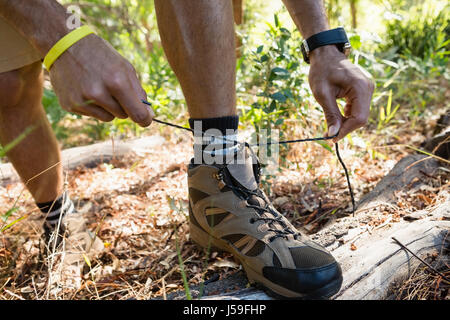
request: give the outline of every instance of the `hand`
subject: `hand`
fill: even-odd
[[[365,125],[368,121],[371,100],[374,89],[374,83],[366,77],[357,66],[354,65],[333,45],[318,48],[310,53],[310,58],[311,64],[309,76],[309,80],[310,86],[315,98],[322,107],[324,111],[328,129],[327,136],[334,136],[339,130],[339,134],[332,142],[337,142],[351,132]],[[344,115],[341,114],[336,101],[339,98],[345,98],[346,104],[344,111]]]
[[[150,125],[154,116],[153,110],[142,104],[141,100],[146,98],[146,94],[137,77],[136,72],[132,65],[110,46],[106,41],[95,35],[90,35],[75,44],[60,56],[55,62],[50,71],[50,76],[53,87],[62,107],[67,111],[96,118],[102,121],[109,122],[116,117],[123,119],[129,117],[135,122],[144,127]]]

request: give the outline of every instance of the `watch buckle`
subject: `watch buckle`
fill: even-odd
[[[308,44],[306,40],[303,40],[302,42],[305,53],[307,57],[309,56],[309,52],[310,52]]]
[[[351,42],[346,42],[344,45],[343,50],[344,55],[348,57],[351,51],[352,47],[350,43]]]

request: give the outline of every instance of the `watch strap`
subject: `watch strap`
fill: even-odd
[[[322,46],[334,44],[343,44],[349,42],[348,38],[345,31],[341,26],[337,28],[321,32],[309,37],[306,41],[310,52],[315,49]]]

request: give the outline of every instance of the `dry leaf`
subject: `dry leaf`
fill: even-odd
[[[226,267],[234,268],[238,268],[239,266],[238,264],[233,261],[232,261],[225,259],[224,260],[220,260],[215,262],[213,265],[213,266],[221,268]]]

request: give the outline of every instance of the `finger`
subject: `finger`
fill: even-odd
[[[138,100],[143,101],[141,100],[147,101],[147,94],[143,88],[142,87],[137,77],[134,77],[134,82],[132,79],[132,84],[134,88],[135,91],[140,92],[141,92],[140,99]],[[145,105],[144,105],[148,110],[152,119],[156,116],[155,115],[154,111],[151,106]]]
[[[326,136],[333,136],[337,134],[340,130],[343,118],[336,101],[336,97],[332,94],[330,90],[323,90],[316,94],[316,98],[319,103],[323,108],[327,124],[328,131]]]
[[[100,88],[102,89],[89,89],[87,93],[83,97],[88,101],[92,101],[95,105],[99,106],[104,109],[109,113],[120,119],[126,119],[128,116],[126,112],[122,108],[118,102],[112,97],[109,94],[106,89]]]
[[[366,101],[362,102],[356,97],[351,103],[351,112],[350,116],[345,118],[338,136],[332,142],[336,142],[343,138],[348,134],[355,130],[364,126],[367,122],[369,115],[369,104],[371,103]]]
[[[112,96],[118,101],[121,106],[132,120],[140,125],[144,127],[151,125],[152,118],[149,109],[142,104],[140,99],[142,95],[142,91],[136,91],[128,77],[121,74],[117,75],[109,82],[108,87]]]
[[[346,103],[345,107],[344,108],[344,116],[346,117],[350,117],[351,115],[351,103]]]
[[[112,114],[105,110],[101,107],[91,104],[86,105],[86,104],[81,107],[76,107],[72,109],[72,112],[82,115],[95,118],[99,120],[104,122],[108,122],[112,121],[115,117]]]

